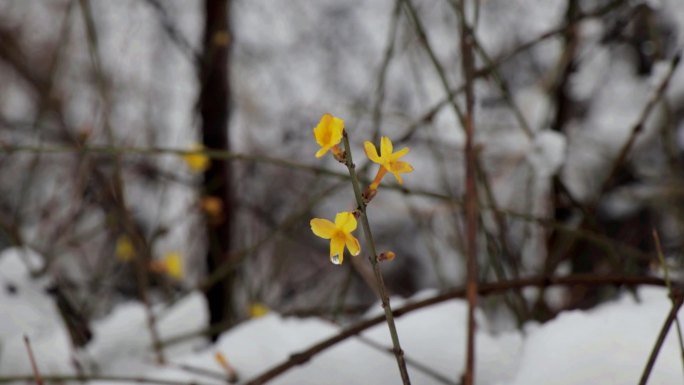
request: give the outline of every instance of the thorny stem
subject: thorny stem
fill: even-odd
[[[401,348],[392,310],[378,262],[378,256],[368,220],[366,209],[366,204],[363,199],[359,180],[356,173],[353,161],[348,137],[345,130],[343,133],[343,140],[346,154],[345,163],[348,169],[357,203],[366,240],[371,253],[370,261],[372,265],[386,320],[390,333],[393,345],[393,349],[399,368],[403,384],[409,385],[410,381],[404,357],[404,353]]]

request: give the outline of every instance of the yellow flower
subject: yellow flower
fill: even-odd
[[[351,212],[341,212],[336,215],[334,223],[326,219],[314,218],[310,221],[311,228],[314,234],[324,239],[330,239],[330,256],[331,262],[338,265],[342,263],[344,258],[344,251],[345,245],[351,254],[355,256],[360,253],[360,245],[358,239],[351,234],[357,227],[357,220]]]
[[[182,155],[182,158],[187,165],[191,171],[198,173],[204,172],[208,168],[210,164],[210,160],[204,153],[204,146],[197,144],[193,144],[190,149],[191,152]]]
[[[258,318],[263,316],[267,314],[270,310],[267,306],[262,303],[256,302],[257,303],[253,303],[249,304],[248,310],[250,318]]]
[[[330,115],[332,114],[325,113],[321,118],[317,126],[313,130],[314,137],[316,141],[321,148],[315,154],[316,158],[320,158],[330,150],[331,150],[336,157],[343,152],[338,146],[342,139],[344,127],[344,121],[340,118]]]
[[[366,154],[370,160],[381,166],[375,178],[370,187],[371,190],[376,190],[386,172],[392,173],[399,184],[403,183],[400,173],[409,173],[413,171],[413,167],[409,163],[398,160],[411,150],[407,147],[393,153],[393,145],[391,141],[388,137],[383,136],[381,139],[380,152],[378,156],[378,152],[374,144],[368,141],[364,142],[364,147]]]
[[[166,274],[170,277],[177,280],[181,280],[184,274],[182,257],[179,253],[175,252],[170,252],[165,254],[162,260],[152,261],[150,267],[153,271]]]
[[[115,254],[118,259],[123,262],[127,262],[131,260],[135,255],[135,249],[129,237],[125,235],[122,235],[117,238],[115,248]]]

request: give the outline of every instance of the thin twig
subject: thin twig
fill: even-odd
[[[460,39],[463,74],[465,81],[465,101],[466,109],[464,119],[464,125],[466,137],[465,148],[466,161],[464,166],[466,178],[465,203],[467,250],[466,259],[467,263],[466,284],[468,306],[466,356],[466,360],[463,381],[464,385],[473,385],[475,381],[475,337],[476,325],[475,316],[478,300],[478,235],[479,215],[477,185],[477,155],[474,145],[475,138],[474,111],[475,98],[474,93],[474,71],[473,32],[468,24],[465,9],[465,0],[460,0],[458,8],[458,16],[460,27]]]
[[[102,103],[102,120],[107,141],[110,146],[115,146],[115,139],[110,120],[112,104],[108,80],[104,71],[100,57],[98,37],[92,10],[90,0],[79,0],[85,27],[89,53],[95,75],[95,81]],[[137,232],[126,206],[122,173],[122,159],[121,154],[115,153],[113,157],[113,172],[111,177],[114,197],[113,202],[120,215],[117,219],[135,243],[141,246],[145,243],[144,238]],[[146,315],[148,329],[150,333],[157,362],[161,364],[165,362],[164,352],[160,344],[160,338],[155,315],[152,309],[147,291],[148,279],[144,262],[140,256],[134,259],[134,263],[140,299],[144,306]],[[137,247],[139,251],[147,250],[147,247]]]
[[[669,268],[666,262],[662,248],[661,242],[658,233],[654,227],[653,232],[653,236],[657,255],[663,268],[664,274],[664,279],[667,286],[668,292],[672,300],[674,306],[674,295],[675,295],[670,278],[669,273]],[[682,360],[683,370],[684,368],[684,340],[682,334],[682,330],[680,322],[677,316],[675,314],[675,323]]]
[[[676,293],[672,298],[673,303],[670,311],[661,329],[655,344],[652,350],[639,382],[639,385],[646,385],[647,382],[653,367],[667,335],[672,324],[676,318],[678,312],[684,302],[684,297],[682,297],[681,293]]]
[[[410,385],[410,380],[404,357],[404,353],[401,347],[397,330],[395,324],[389,298],[387,294],[381,271],[378,262],[378,254],[376,250],[374,239],[372,235],[367,215],[366,204],[363,198],[359,180],[356,173],[348,137],[345,130],[343,133],[343,140],[345,151],[345,163],[349,172],[355,196],[357,202],[363,229],[371,253],[370,260],[376,280],[377,287],[384,311],[386,320],[390,333],[395,355],[399,369],[403,384]]]
[[[659,85],[656,89],[653,95],[644,108],[632,129],[629,137],[622,147],[618,155],[613,163],[607,178],[604,181],[600,191],[599,197],[608,187],[629,154],[639,134],[642,132],[647,119],[656,105],[663,97],[672,77],[680,62],[682,52],[678,52],[671,61],[670,69]]]
[[[449,378],[449,377],[438,372],[422,362],[406,357],[405,359],[408,365],[417,371],[422,373],[440,383],[447,385],[456,385],[458,384]],[[392,354],[393,350],[371,339],[361,335],[360,335],[355,338],[362,343],[376,350]]]
[[[456,94],[455,90],[450,86],[446,74],[446,72],[440,63],[436,55],[429,42],[426,31],[416,9],[410,0],[403,0],[408,15],[413,23],[420,42],[423,46],[429,57],[439,77],[443,87],[447,95],[446,100],[452,107],[462,125],[465,131],[465,115],[457,103],[454,98]]]
[[[395,0],[395,6],[392,13],[386,47],[377,77],[378,81],[376,92],[375,102],[372,114],[372,125],[373,133],[371,141],[378,142],[382,118],[382,109],[385,98],[385,86],[389,65],[394,53],[394,43],[397,33],[401,8],[401,0]]]
[[[27,335],[24,335],[24,341],[27,352],[31,365],[35,381],[37,385],[43,385],[43,380],[36,362],[31,346],[30,341]]]

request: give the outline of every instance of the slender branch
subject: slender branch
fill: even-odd
[[[24,335],[24,341],[27,352],[31,364],[32,372],[33,370],[34,379],[37,385],[43,385],[43,381],[34,356],[31,346],[30,341],[27,335]]]
[[[463,74],[465,81],[465,101],[466,109],[464,119],[464,127],[466,136],[465,149],[466,162],[464,166],[466,179],[465,199],[466,233],[466,293],[468,305],[466,353],[466,360],[463,381],[464,385],[473,385],[475,381],[475,334],[476,328],[475,313],[478,301],[478,236],[479,214],[477,184],[477,155],[474,145],[475,138],[474,115],[474,107],[475,99],[474,92],[475,70],[474,55],[474,35],[468,23],[465,8],[465,0],[460,0],[458,4],[457,11],[460,29],[460,40]]]
[[[647,382],[653,367],[667,335],[672,324],[675,320],[678,312],[684,302],[684,298],[681,293],[677,293],[671,297],[673,302],[670,311],[661,329],[655,344],[652,350],[639,382],[639,385],[646,385]]]
[[[664,278],[668,291],[672,299],[673,307],[675,304],[674,298],[675,294],[670,278],[669,273],[669,269],[663,253],[662,247],[659,235],[655,228],[653,230],[653,236],[657,255],[661,264],[663,268],[664,274]],[[675,314],[675,323],[682,360],[683,367],[684,369],[684,342],[681,325],[679,319]]]
[[[648,102],[642,111],[635,125],[633,126],[629,137],[622,147],[611,168],[607,178],[604,181],[598,197],[606,190],[616,175],[619,169],[626,159],[634,144],[638,135],[642,132],[647,119],[650,115],[653,109],[658,102],[664,98],[665,91],[672,77],[680,62],[682,52],[678,52],[672,60],[669,71],[656,89],[652,97]]]
[[[377,87],[375,93],[376,94],[374,107],[372,113],[372,126],[373,130],[372,141],[376,143],[379,138],[379,135],[382,117],[382,109],[385,98],[385,86],[389,65],[394,53],[394,43],[397,33],[401,8],[401,0],[395,0],[395,4],[390,23],[386,47],[380,67],[377,75],[378,81]]]
[[[378,255],[368,220],[366,208],[366,204],[362,196],[359,179],[356,174],[355,167],[352,157],[351,148],[346,131],[343,131],[343,139],[345,150],[345,164],[348,168],[355,196],[357,202],[363,229],[371,253],[370,260],[376,280],[378,290],[384,311],[386,320],[390,333],[395,355],[400,372],[403,384],[410,385],[410,380],[404,357],[404,353],[401,347],[393,316],[389,298],[387,294],[382,275],[378,262]]]
[[[465,129],[465,115],[454,99],[456,92],[449,84],[446,74],[446,72],[440,63],[436,55],[429,42],[426,31],[422,23],[414,6],[410,0],[403,0],[405,8],[413,23],[421,43],[425,49],[439,77],[445,92],[447,93],[446,102],[450,104]]]

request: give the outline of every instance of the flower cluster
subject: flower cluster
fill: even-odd
[[[344,259],[345,246],[354,257],[360,253],[360,244],[358,239],[351,234],[357,227],[357,219],[358,211],[354,212],[341,212],[336,215],[334,223],[329,220],[320,218],[313,218],[310,222],[311,228],[314,234],[324,239],[330,240],[330,262],[340,265]],[[413,172],[413,168],[409,163],[399,160],[411,150],[407,146],[394,153],[393,144],[389,138],[382,136],[379,153],[374,144],[369,141],[364,142],[364,150],[369,159],[380,166],[374,179],[364,192],[363,197],[365,203],[369,203],[377,193],[378,188],[386,172],[393,174],[399,184],[404,183],[400,174]],[[329,114],[324,114],[317,125],[313,130],[314,137],[320,148],[315,154],[316,158],[321,158],[329,151],[333,154],[334,158],[344,164],[347,160],[347,154],[339,147],[344,135],[344,120]],[[395,255],[392,251],[382,254],[381,260],[392,260]]]

